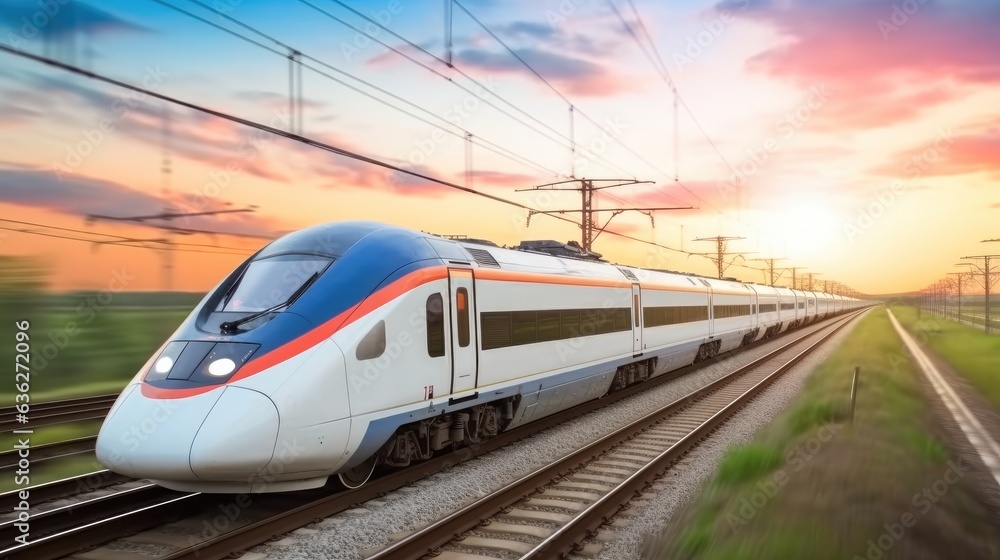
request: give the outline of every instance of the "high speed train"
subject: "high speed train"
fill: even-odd
[[[865,302],[845,297],[614,265],[606,262],[450,239],[378,223],[344,222],[316,226],[283,236],[258,251],[215,287],[127,385],[105,419],[96,444],[97,459],[110,470],[179,490],[218,493],[278,492],[320,487],[335,475],[348,488],[364,485],[377,465],[404,466],[444,450],[473,443],[622,388],[820,319],[863,306]]]

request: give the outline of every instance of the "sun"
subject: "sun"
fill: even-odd
[[[826,254],[835,249],[839,240],[843,238],[844,223],[848,218],[841,210],[836,198],[828,193],[811,189],[793,190],[789,188],[784,196],[772,201],[761,213],[761,235],[776,249],[780,248],[786,257],[804,259]]]

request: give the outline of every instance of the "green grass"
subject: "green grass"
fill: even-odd
[[[109,307],[99,310],[38,307],[25,316],[30,317],[31,372],[30,395],[33,402],[117,392],[124,386],[188,315],[189,310],[170,308],[123,308]],[[0,406],[14,403],[14,385],[12,377],[10,383],[0,384]],[[0,344],[0,363],[7,363],[12,371],[14,344]],[[13,340],[13,332],[3,334]]]
[[[97,434],[102,424],[100,420],[92,421],[68,423],[42,427],[34,429],[34,433],[30,435],[31,446],[36,446],[65,441]],[[12,434],[6,434],[0,437],[0,449],[11,449],[18,438]]]
[[[875,309],[857,324],[838,349],[814,371],[792,403],[750,443],[728,450],[714,476],[703,486],[698,496],[658,535],[647,540],[647,559],[725,560],[767,558],[800,558],[821,559],[866,558],[870,542],[883,535],[886,523],[897,522],[904,513],[913,512],[919,520],[882,558],[905,558],[913,553],[912,542],[931,557],[984,558],[984,550],[1000,550],[1000,538],[987,520],[989,515],[962,480],[926,513],[914,509],[913,496],[940,479],[948,469],[949,451],[937,437],[919,378],[909,361],[899,359],[905,352],[883,309]],[[861,374],[854,425],[849,422],[849,398],[854,366],[860,366]]]
[[[720,482],[733,484],[755,479],[769,472],[782,463],[782,449],[772,444],[750,444],[741,447],[726,455],[719,467],[717,477]]]
[[[1000,336],[986,333],[978,329],[949,320],[936,315],[929,315],[925,313],[919,317],[917,309],[913,307],[896,306],[891,308],[896,317],[918,341],[929,346],[931,350],[961,374],[1000,411]]]

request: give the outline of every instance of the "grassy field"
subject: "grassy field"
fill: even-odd
[[[842,345],[809,378],[803,391],[781,415],[749,444],[731,449],[700,493],[662,532],[648,539],[646,559],[735,560],[765,558],[855,559],[912,558],[987,558],[1000,549],[1000,537],[987,521],[989,516],[966,481],[963,464],[956,464],[937,436],[915,372],[883,309],[875,308],[857,325]],[[862,367],[854,425],[849,422],[849,397],[854,366]]]
[[[903,326],[920,342],[924,344],[961,374],[1000,410],[1000,336],[993,334],[988,335],[983,331],[934,315],[922,314],[919,318],[917,309],[913,307],[893,306],[892,311]]]
[[[119,391],[179,325],[191,310],[182,308],[114,306],[98,309],[88,307],[76,308],[40,306],[25,314],[30,320],[31,367],[30,398],[34,402]],[[0,405],[13,404],[14,385],[12,376],[10,383],[0,384]],[[13,344],[0,345],[0,360],[8,364],[13,364]]]

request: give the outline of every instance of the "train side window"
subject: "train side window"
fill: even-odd
[[[537,323],[535,311],[518,311],[511,313],[511,344],[516,345],[529,344],[537,342]]]
[[[633,295],[633,309],[634,317],[633,315],[634,324],[635,329],[639,327],[639,315],[640,317],[639,308],[639,295]]]
[[[380,357],[384,351],[386,346],[386,333],[384,321],[379,321],[361,340],[356,350],[356,357],[358,361],[374,359]]]
[[[537,311],[537,341],[541,342],[558,340],[560,337],[560,312],[557,310],[550,310],[546,311]]]
[[[457,289],[456,297],[457,315],[458,331],[459,347],[467,347],[470,343],[470,324],[469,309],[468,292],[466,288],[462,287]]]
[[[630,330],[629,325],[631,320],[630,315],[630,310],[627,308],[619,308],[614,310],[614,331],[617,332]]]
[[[434,293],[428,297],[426,305],[427,343],[428,353],[430,357],[440,357],[445,355],[444,319],[443,306],[443,299],[440,293]]]

